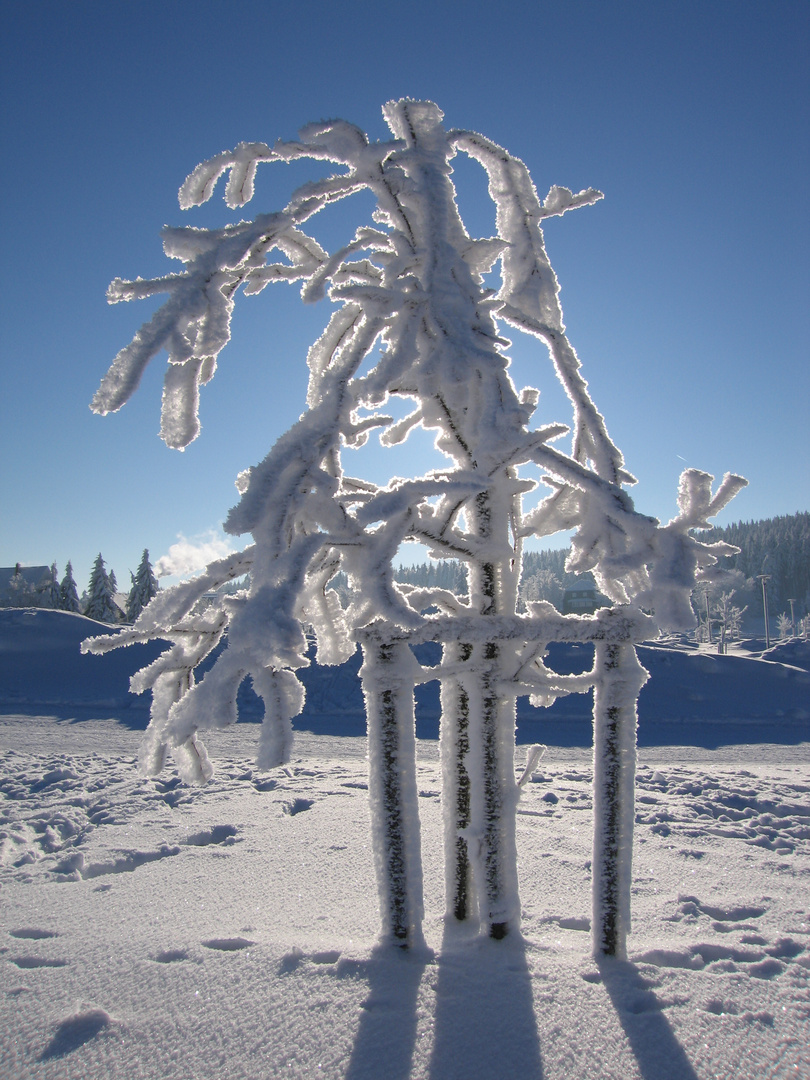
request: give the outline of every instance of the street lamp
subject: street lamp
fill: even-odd
[[[710,645],[713,643],[710,612],[709,593],[709,587],[707,583],[704,594],[706,609],[707,640]]]
[[[794,604],[797,600],[794,598],[789,598],[788,602],[790,606],[791,614],[792,636],[795,637],[796,635],[796,628],[794,610]]]
[[[765,638],[766,650],[770,648],[769,624],[768,615],[767,590],[766,583],[770,578],[770,575],[757,575],[758,579],[761,581],[763,604],[763,608],[765,627]]]

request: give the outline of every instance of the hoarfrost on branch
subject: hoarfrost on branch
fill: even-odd
[[[681,476],[677,516],[665,526],[637,512],[626,488],[634,482],[588,391],[563,323],[558,282],[546,254],[543,219],[598,202],[601,192],[553,187],[541,202],[524,163],[480,134],[444,128],[442,112],[431,102],[400,100],[382,110],[393,138],[373,142],[356,126],[340,120],[308,125],[294,142],[243,143],[197,166],[179,192],[183,209],[208,201],[222,176],[230,208],[250,202],[259,164],[307,159],[330,163],[336,171],[301,186],[282,210],[220,229],[164,228],[164,250],[186,268],[156,280],[113,281],[110,302],[167,294],[167,301],[117,356],[91,404],[101,414],[119,409],[135,390],[145,367],[162,349],[170,355],[163,396],[162,438],[180,449],[199,435],[199,387],[210,381],[229,335],[235,293],[258,294],[271,282],[298,282],[307,303],[328,297],[336,310],[309,352],[307,410],[259,464],[238,476],[239,501],[226,520],[227,532],[254,536],[248,550],[211,564],[203,576],[158,594],[131,629],[87,643],[94,652],[158,636],[172,647],[134,679],[133,690],[153,690],[152,717],[141,758],[147,773],[160,770],[170,750],[186,776],[204,782],[213,772],[198,732],[236,721],[236,690],[248,675],[266,707],[258,762],[266,769],[287,760],[293,719],[304,705],[297,671],[309,663],[307,633],[313,633],[320,664],[340,664],[361,644],[368,727],[373,840],[384,938],[406,947],[421,942],[422,886],[415,771],[414,686],[437,677],[441,684],[444,837],[448,919],[475,919],[495,939],[519,929],[516,847],[515,702],[520,694],[546,705],[561,695],[594,687],[594,952],[623,955],[629,920],[637,695],[646,677],[633,645],[662,627],[691,625],[690,591],[731,548],[694,537],[746,482],[728,474],[714,493],[710,475],[690,469]],[[544,601],[516,611],[523,540],[574,529],[568,570],[591,573],[612,606],[591,616],[561,615]],[[360,446],[374,433],[384,447],[402,443],[417,427],[432,432],[443,466],[421,476],[374,484],[344,472],[343,449]],[[514,386],[502,325],[541,341],[571,402],[571,421],[532,424],[539,390]],[[434,557],[459,559],[467,568],[467,595],[396,584],[393,571],[397,551],[406,540],[424,543]],[[471,237],[459,214],[450,163],[462,152],[484,167],[496,213],[496,237]],[[329,253],[305,228],[321,209],[361,191],[371,192],[376,209],[345,246]],[[544,664],[545,649],[551,641],[594,642],[594,668],[584,675],[561,676]],[[248,572],[250,587],[200,612],[199,598]],[[441,663],[422,668],[409,647],[426,639],[443,643]],[[348,577],[352,598],[345,609],[328,585],[340,571]],[[193,670],[227,634],[227,647],[199,682]],[[551,492],[528,514],[522,498],[541,482]],[[384,411],[393,398],[409,402],[406,417],[396,420]],[[498,290],[484,279],[499,264]]]

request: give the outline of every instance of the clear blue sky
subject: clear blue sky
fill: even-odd
[[[677,477],[684,466],[743,473],[751,481],[720,522],[793,513],[810,507],[808,335],[808,233],[810,5],[805,0],[584,2],[379,2],[146,0],[135,3],[31,1],[3,8],[1,139],[3,148],[0,439],[0,565],[72,562],[81,589],[99,550],[124,585],[146,546],[155,561],[182,535],[195,541],[217,527],[236,498],[234,476],[261,458],[304,407],[306,348],[328,319],[328,304],[303,309],[296,290],[279,286],[238,302],[233,339],[202,399],[202,435],[184,454],[169,450],[157,438],[164,361],[155,362],[133,401],[116,415],[96,417],[87,406],[110,360],[154,309],[145,302],[108,307],[104,292],[112,277],[158,276],[169,268],[157,233],[164,223],[210,225],[235,220],[218,195],[207,208],[183,213],[176,190],[196,163],[243,140],[291,139],[306,121],[339,115],[382,137],[381,104],[399,96],[432,98],[444,109],[448,126],[477,129],[526,160],[542,195],[553,184],[602,189],[604,202],[551,221],[546,232],[548,251],[562,283],[565,320],[597,403],[639,483],[634,490],[637,508],[666,520],[674,513]],[[516,381],[541,386],[541,422],[569,418],[540,348],[515,356]],[[483,184],[464,173],[458,178],[472,228],[489,231]],[[249,214],[278,208],[291,179],[267,169]]]

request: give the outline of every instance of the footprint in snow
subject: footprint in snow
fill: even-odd
[[[75,853],[67,860],[55,867],[55,872],[61,876],[61,880],[71,880],[92,879],[102,876],[133,872],[143,865],[180,854],[181,850],[178,846],[162,845],[158,850],[148,851],[124,851],[112,862],[85,864],[83,854],[79,852]]]
[[[43,1051],[38,1060],[43,1061],[64,1057],[73,1052],[98,1035],[112,1024],[113,1020],[105,1010],[98,1008],[88,1008],[69,1017],[61,1022],[47,1047]]]
[[[48,788],[54,788],[60,784],[63,791],[67,787],[72,786],[72,782],[79,780],[79,776],[72,770],[68,768],[57,768],[50,771],[37,782],[31,785],[31,793],[38,793],[43,791]]]
[[[786,970],[786,961],[794,958],[804,951],[804,947],[791,939],[781,939],[769,949],[738,948],[711,943],[703,943],[692,946],[686,951],[659,949],[651,950],[634,958],[634,963],[645,963],[660,967],[683,968],[694,970],[706,969],[717,972],[743,971],[752,977],[764,980],[774,978]]]
[[[9,931],[10,936],[18,939],[39,940],[54,938],[59,936],[57,932],[34,927],[27,927]]]
[[[296,798],[290,803],[285,803],[282,808],[285,814],[292,816],[309,809],[314,805],[314,800],[303,798]]]
[[[68,961],[60,959],[52,959],[28,955],[29,956],[13,957],[10,958],[11,962],[20,969],[27,970],[43,968],[60,968],[68,966]]]
[[[738,1015],[740,1010],[737,1004],[733,1001],[714,998],[708,1000],[703,1006],[706,1011],[714,1015],[721,1016],[727,1015],[734,1016]]]
[[[291,950],[282,957],[278,970],[279,975],[287,974],[296,970],[305,957],[304,951],[295,945]]]
[[[334,950],[311,953],[310,959],[313,963],[321,965],[332,965],[338,962],[341,955],[340,951]]]
[[[720,922],[738,922],[760,918],[767,911],[766,907],[751,905],[741,905],[726,908],[705,904],[696,897],[681,895],[679,899],[679,907],[682,915],[698,917],[702,914]]]
[[[181,791],[170,791],[161,796],[162,801],[172,809],[174,808],[182,802],[189,801],[190,797]]]
[[[249,947],[255,944],[252,940],[241,937],[233,938],[216,938],[203,941],[202,944],[206,948],[219,951],[229,952],[238,951]]]
[[[282,957],[278,970],[278,974],[288,974],[296,970],[303,961],[308,960],[316,965],[331,966],[337,964],[341,957],[341,952],[337,950],[324,950],[307,955],[299,947],[295,946]]]
[[[590,919],[586,918],[568,917],[561,917],[556,920],[559,926],[564,929],[589,932],[591,928],[591,924]]]
[[[223,845],[228,846],[237,842],[237,827],[230,825],[219,825],[188,836],[183,842],[186,846],[195,846],[200,847],[212,845]]]
[[[189,956],[187,949],[173,949],[169,950],[163,950],[157,953],[154,957],[155,962],[163,964],[167,964],[186,960]]]

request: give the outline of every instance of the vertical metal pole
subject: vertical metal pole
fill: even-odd
[[[765,638],[766,650],[770,648],[769,619],[766,582],[771,575],[758,575],[761,582],[763,603],[763,609],[765,629]]]
[[[393,642],[370,637],[364,644],[364,663],[361,672],[367,715],[372,842],[380,899],[382,937],[403,948],[422,944],[423,896],[417,785],[413,683],[406,673],[412,658],[405,642]]]
[[[594,830],[592,872],[592,938],[594,954],[626,958],[626,936],[629,930],[634,816],[634,790],[636,755],[637,695],[649,676],[638,660],[632,642],[614,643],[597,641],[595,645],[594,732]]]
[[[473,917],[476,909],[467,832],[471,822],[471,780],[469,772],[470,726],[470,697],[461,677],[443,681],[441,692],[441,720],[440,743],[443,779],[442,786],[442,799],[444,806],[444,833],[447,912],[460,922]],[[444,643],[444,661],[448,663],[461,663],[469,660],[474,649],[470,643]]]

